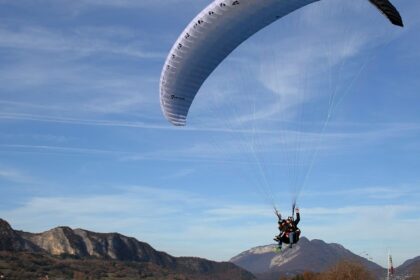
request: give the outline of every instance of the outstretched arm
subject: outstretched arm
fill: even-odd
[[[282,220],[281,215],[278,211],[279,210],[275,209],[275,213],[278,218],[279,222],[280,221]]]
[[[300,212],[299,208],[296,208],[296,215],[295,226],[297,226],[300,221]]]

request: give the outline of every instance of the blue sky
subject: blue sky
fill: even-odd
[[[226,260],[254,246],[269,244],[277,232],[275,218],[267,201],[273,198],[281,211],[288,215],[297,182],[306,181],[297,201],[302,210],[301,230],[307,238],[339,243],[356,253],[366,255],[385,266],[387,250],[391,250],[396,264],[420,254],[418,235],[420,228],[420,151],[419,72],[420,68],[418,0],[394,1],[404,19],[405,29],[394,27],[365,0],[349,1],[323,0],[298,11],[266,28],[238,48],[212,75],[202,87],[193,105],[186,128],[174,128],[163,118],[159,105],[159,78],[167,53],[182,30],[195,15],[211,1],[156,0],[0,1],[0,191],[2,199],[0,217],[7,219],[15,228],[36,232],[63,225],[105,232],[118,232],[135,237],[175,256],[192,255],[217,260]]]

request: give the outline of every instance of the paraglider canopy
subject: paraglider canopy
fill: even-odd
[[[215,0],[196,16],[179,36],[168,55],[162,71],[160,83],[160,104],[165,117],[174,125],[179,126],[185,125],[188,112],[197,93],[204,82],[223,60],[244,41],[263,28],[290,13],[318,0],[235,0]],[[395,25],[403,26],[401,16],[395,7],[387,0],[368,0],[374,5]]]

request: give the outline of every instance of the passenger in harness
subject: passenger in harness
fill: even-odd
[[[296,220],[293,219],[293,216],[288,217],[288,220],[282,219],[280,212],[279,214],[277,210],[275,210],[275,214],[277,215],[280,234],[276,236],[275,236],[274,240],[279,243],[278,244],[278,250],[281,250],[282,246],[282,242],[283,243],[289,244],[289,248],[292,248],[292,245],[297,243],[299,240],[301,232],[299,228],[297,226],[300,221],[300,213],[299,208],[296,208]]]

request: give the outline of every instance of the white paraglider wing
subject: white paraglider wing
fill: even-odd
[[[170,51],[162,72],[160,84],[160,103],[165,117],[174,125],[185,125],[187,114],[195,96],[203,83],[215,69],[229,54],[248,38],[266,26],[280,18],[304,6],[320,0],[216,0],[204,9],[187,27],[182,33]]]
[[[197,92],[208,77],[225,58],[243,42],[258,31],[282,17],[294,11],[319,0],[215,0],[195,17],[178,38],[171,50],[167,58],[162,71],[160,83],[160,104],[166,118],[173,124],[179,126],[185,125],[188,112]],[[402,26],[402,20],[397,10],[388,0],[368,0],[373,4],[389,18],[393,24]]]

